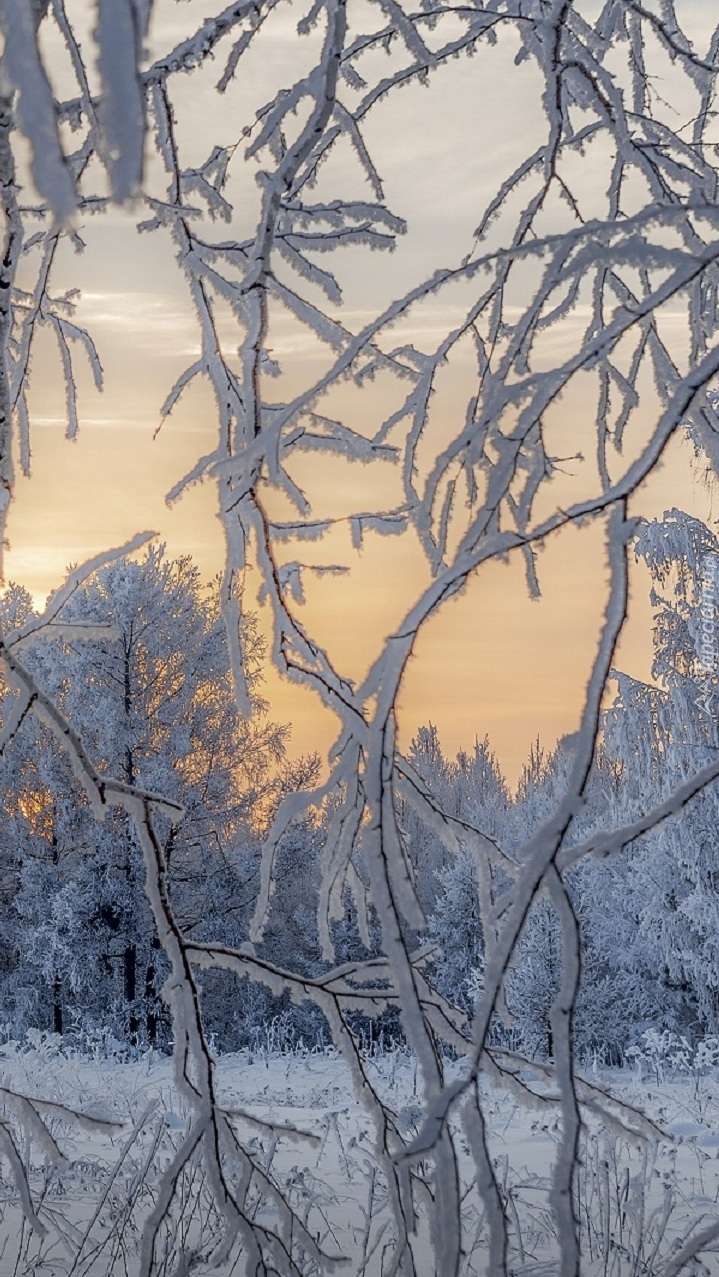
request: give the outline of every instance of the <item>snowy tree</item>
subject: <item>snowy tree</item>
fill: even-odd
[[[604,718],[604,749],[620,770],[621,812],[625,820],[633,818],[651,802],[657,803],[700,767],[711,766],[716,754],[717,711],[715,655],[701,641],[706,632],[712,642],[718,613],[711,566],[719,551],[719,542],[706,525],[676,509],[640,527],[635,543],[637,554],[647,563],[652,575],[652,601],[655,608],[653,686],[618,675],[616,699]],[[717,785],[712,784],[677,818],[648,833],[631,848],[625,864],[617,864],[605,875],[611,895],[615,930],[625,919],[626,939],[620,949],[633,972],[634,993],[628,971],[623,993],[627,1006],[637,1001],[632,1017],[637,1027],[648,1020],[659,1027],[699,1036],[718,1030],[719,960],[716,945],[717,893]]]
[[[508,879],[495,871],[487,873],[484,861],[476,857],[470,845],[460,841],[459,851],[450,859],[445,849],[443,858],[432,865],[419,866],[415,871],[418,884],[431,872],[433,876],[429,931],[440,952],[433,963],[433,979],[441,993],[466,1011],[472,1007],[481,983],[484,954],[480,900],[482,896],[492,899]],[[481,829],[487,837],[499,841],[506,835],[510,804],[509,793],[496,759],[491,753],[488,740],[476,741],[473,753],[459,752],[453,765],[443,760],[435,728],[421,729],[408,754],[438,809],[450,814],[458,822],[465,821],[469,830]],[[410,855],[413,865],[419,864],[414,839],[423,844],[429,833],[420,818],[416,818],[417,832],[410,841]],[[442,846],[441,840],[433,833],[434,843]],[[432,750],[419,748],[429,742]]]
[[[440,891],[435,910],[430,920],[430,934],[438,946],[438,953],[433,963],[433,978],[439,991],[449,1000],[468,1012],[472,1009],[480,987],[484,958],[484,948],[480,914],[477,902],[479,889],[474,859],[466,848],[461,848],[453,862],[438,874]]]
[[[96,759],[131,785],[137,782],[172,795],[185,808],[184,820],[165,829],[164,849],[177,913],[188,933],[216,918],[229,899],[244,923],[232,933],[237,942],[246,934],[251,895],[240,890],[243,876],[257,878],[258,826],[266,819],[265,808],[277,804],[290,781],[299,779],[290,768],[282,775],[287,729],[268,721],[259,690],[263,646],[250,616],[244,624],[245,663],[253,691],[254,717],[241,716],[234,699],[222,627],[213,598],[201,587],[198,571],[189,559],[170,561],[161,547],[149,549],[140,561],[114,564],[89,577],[66,607],[66,615],[112,627],[110,636],[45,643],[31,654],[37,678],[92,747]],[[156,933],[144,897],[139,852],[130,821],[120,815],[98,827],[62,753],[30,722],[20,731],[17,748],[9,758],[4,788],[6,812],[14,817],[13,836],[4,840],[4,851],[20,868],[13,908],[21,920],[22,944],[9,985],[27,989],[34,964],[53,991],[53,1030],[58,1033],[70,1027],[62,1005],[62,981],[69,985],[75,1020],[111,1031],[117,1039],[157,1041],[162,963]],[[38,1006],[14,1017],[17,1032],[26,1023],[38,1024]],[[7,607],[16,600],[14,591],[7,592]],[[313,775],[309,759],[303,778]]]
[[[554,1052],[551,1012],[557,998],[562,968],[561,945],[561,924],[552,901],[539,895],[532,903],[524,923],[508,982],[508,1002],[519,1045],[529,1057],[552,1059]],[[546,755],[537,739],[521,775],[511,815],[514,846],[519,850],[546,822],[566,787],[570,758],[560,747],[551,755]]]
[[[308,803],[335,799],[321,860],[317,929],[326,963],[350,892],[364,937],[371,909],[379,924],[380,954],[365,968],[330,970],[311,987],[373,1115],[395,1223],[391,1268],[412,1277],[431,1263],[438,1277],[456,1277],[462,1267],[468,1203],[458,1179],[457,1139],[470,1148],[490,1272],[507,1272],[510,1229],[486,1140],[480,1074],[521,1090],[512,1060],[491,1048],[490,1033],[534,900],[549,900],[558,935],[557,986],[548,1015],[561,1128],[550,1195],[563,1277],[579,1272],[580,1250],[572,1194],[579,1149],[581,1096],[572,1048],[573,1013],[580,979],[580,930],[566,875],[589,854],[614,854],[685,806],[719,773],[719,761],[697,759],[658,802],[652,794],[627,821],[578,836],[578,820],[593,771],[604,694],[627,609],[629,543],[635,528],[627,506],[687,421],[714,466],[719,459],[716,413],[707,394],[717,374],[717,176],[713,128],[718,36],[697,22],[696,6],[645,6],[634,0],[479,0],[474,6],[433,9],[320,0],[296,11],[263,0],[228,5],[164,47],[158,5],[100,0],[93,56],[79,42],[70,4],[2,0],[3,94],[0,104],[0,166],[6,220],[0,284],[0,474],[5,508],[12,492],[11,432],[16,429],[22,466],[30,467],[28,389],[38,327],[54,332],[67,385],[68,433],[79,427],[73,357],[83,349],[99,382],[102,373],[93,341],[76,322],[74,295],[53,293],[52,267],[64,239],[79,247],[71,210],[102,212],[110,196],[142,199],[141,230],[170,240],[198,319],[198,350],[167,395],[165,416],[198,378],[208,383],[216,402],[217,444],[169,494],[209,474],[217,481],[227,552],[221,599],[239,705],[252,707],[242,660],[241,604],[257,583],[273,629],[272,652],[280,672],[313,690],[341,721],[327,776],[313,786]],[[398,747],[398,705],[408,664],[426,623],[493,558],[522,557],[530,593],[541,590],[536,553],[543,544],[588,521],[602,528],[609,568],[605,610],[565,777],[545,818],[510,857],[484,829],[439,808]],[[307,978],[260,960],[257,949],[193,940],[177,925],[167,885],[166,830],[181,820],[175,797],[141,787],[137,770],[113,759],[92,722],[86,744],[21,658],[28,627],[7,633],[0,654],[17,695],[0,740],[8,750],[28,714],[40,714],[62,745],[100,816],[115,806],[132,823],[145,868],[148,904],[169,964],[178,1084],[195,1117],[148,1220],[140,1271],[152,1272],[158,1237],[187,1165],[201,1154],[225,1230],[216,1256],[244,1251],[246,1267],[296,1273],[309,1263],[326,1272],[331,1262],[277,1191],[278,1232],[257,1224],[251,1194],[264,1169],[218,1105],[211,1057],[198,1013],[197,967],[222,968],[304,998]],[[477,76],[491,66],[531,99],[537,132],[477,201],[474,235],[458,248],[448,244],[443,268],[415,281],[357,326],[342,308],[341,252],[349,246],[391,250],[413,209],[388,208],[368,124],[403,85],[421,83],[441,96],[441,77],[472,53]],[[425,954],[412,943],[426,926],[398,813],[401,799],[454,851],[466,844],[479,867],[508,878],[497,893],[477,892],[486,961],[468,1045],[451,1007],[425,979]],[[392,634],[378,636],[370,670],[357,681],[313,634],[301,608],[312,583],[338,572],[333,534],[348,529],[358,552],[366,538],[409,531],[424,554],[425,577]],[[373,1089],[348,1020],[363,1003],[399,1006],[422,1081],[426,1118],[417,1135],[402,1130]],[[329,453],[352,481],[360,465],[395,467],[397,482],[391,502],[375,486],[338,516],[315,515],[304,476]],[[231,141],[209,137],[199,156],[181,126],[184,75],[200,80],[213,59],[220,91],[243,112]],[[243,69],[271,37],[274,10],[298,25],[289,80],[270,84],[260,75],[254,104],[242,100]],[[257,947],[270,923],[278,848],[302,807],[291,794],[280,804],[266,841],[251,937]],[[300,386],[273,358],[272,331],[286,314],[325,360]],[[392,386],[381,421],[355,430],[338,417],[338,386],[360,400],[372,377]],[[566,457],[556,406],[569,394],[581,394],[582,410]],[[18,190],[19,132],[27,139],[36,195],[25,205]],[[462,1082],[446,1082],[440,1039],[469,1056]],[[62,88],[43,35],[53,23],[74,88]],[[232,177],[254,165],[257,179],[236,223]],[[461,364],[464,403],[442,405],[441,382]],[[61,615],[71,584],[48,605],[43,630]],[[407,335],[411,321],[430,314],[433,322]],[[144,130],[153,157],[142,175]],[[356,849],[361,839],[364,877],[357,872]]]

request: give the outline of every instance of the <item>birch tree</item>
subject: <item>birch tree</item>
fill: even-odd
[[[717,373],[717,175],[713,106],[719,38],[689,4],[627,0],[481,0],[466,7],[318,0],[286,10],[279,0],[238,0],[163,44],[160,6],[145,0],[99,0],[94,46],[79,42],[72,5],[2,0],[4,98],[0,118],[0,160],[6,217],[0,331],[4,378],[0,416],[4,500],[12,494],[9,431],[16,431],[21,465],[29,466],[28,386],[38,327],[54,331],[66,380],[69,435],[79,427],[73,361],[84,354],[99,381],[102,369],[92,338],[74,321],[74,296],[53,293],[52,267],[61,239],[74,236],[72,210],[103,212],[109,199],[141,201],[141,233],[169,237],[197,317],[198,351],[166,396],[166,416],[198,378],[212,389],[218,442],[170,492],[171,501],[205,475],[215,480],[227,547],[221,598],[239,705],[249,711],[239,619],[247,596],[259,592],[273,631],[273,656],[280,673],[312,690],[341,723],[325,777],[305,801],[333,803],[322,860],[317,922],[328,973],[317,980],[261,961],[254,951],[269,924],[279,841],[303,807],[295,795],[283,802],[267,839],[250,943],[238,949],[184,935],[171,910],[160,823],[181,816],[173,800],[99,771],[87,747],[37,685],[20,657],[27,626],[6,636],[0,655],[18,692],[0,743],[8,749],[20,719],[39,712],[62,741],[100,816],[113,804],[127,812],[144,857],[147,897],[171,973],[166,987],[175,1024],[177,1082],[195,1115],[147,1222],[141,1271],[150,1273],[186,1167],[201,1156],[225,1230],[213,1262],[243,1253],[247,1272],[333,1268],[219,1106],[199,1007],[197,969],[221,967],[316,1003],[326,1017],[376,1123],[378,1152],[394,1217],[390,1272],[454,1277],[463,1270],[471,1201],[484,1216],[487,1271],[507,1273],[511,1241],[505,1204],[489,1151],[479,1079],[499,1082],[533,1105],[557,1104],[562,1124],[549,1201],[556,1223],[561,1277],[580,1271],[580,1240],[572,1193],[581,1139],[581,1106],[602,1100],[576,1073],[572,1044],[573,1009],[580,977],[579,931],[564,874],[589,854],[609,855],[687,804],[719,774],[715,757],[626,824],[571,838],[592,770],[604,693],[626,617],[633,499],[687,422],[713,467],[719,455],[711,389]],[[409,660],[426,625],[493,558],[520,557],[531,594],[541,590],[538,550],[572,525],[598,524],[606,546],[605,604],[561,795],[523,846],[509,850],[479,825],[440,809],[398,744],[398,703]],[[443,267],[409,286],[358,326],[342,308],[341,257],[347,247],[391,251],[413,208],[389,208],[369,139],[371,119],[405,85],[425,84],[430,93],[469,58],[478,78],[500,63],[532,99],[540,134],[492,189],[476,191],[475,235],[447,249]],[[393,633],[377,635],[371,669],[355,681],[313,633],[302,609],[309,582],[338,570],[332,535],[349,529],[356,550],[375,535],[413,535],[424,557],[425,578]],[[416,938],[426,927],[397,809],[409,803],[454,853],[466,846],[474,856],[486,960],[468,1044],[461,1014],[432,988]],[[551,1009],[551,1091],[520,1079],[521,1061],[492,1047],[489,1038],[528,913],[540,894],[558,929],[557,986]],[[405,1134],[373,1088],[347,1016],[396,1004],[424,1086],[425,1119],[416,1137]],[[201,160],[187,159],[179,105],[187,78],[210,70],[239,117],[232,146],[209,137]],[[396,472],[399,499],[384,503],[370,487],[337,518],[317,516],[298,476],[334,457],[348,478],[379,462]],[[295,28],[296,76],[269,89],[257,71],[254,106],[242,99],[243,71],[281,13]],[[367,939],[370,917],[379,925],[380,952],[367,967],[332,967],[333,922],[343,917],[347,890]],[[323,370],[298,387],[273,357],[272,334],[282,314],[324,352]],[[339,385],[363,404],[373,377],[393,388],[377,428],[353,429],[331,405]],[[444,370],[472,367],[463,404],[434,413]],[[53,23],[74,88],[58,92],[43,32]],[[26,205],[16,179],[19,135],[27,139],[36,196]],[[573,393],[582,399],[566,456],[556,406]],[[261,1229],[249,1206],[255,1188],[275,1202],[277,1229]],[[467,1055],[462,1081],[446,1081],[440,1039]],[[255,167],[255,183],[239,218],[232,202],[232,178]],[[33,286],[19,286],[15,270],[23,246],[36,268]],[[44,625],[60,620],[72,581],[51,602]],[[471,1184],[460,1182],[459,1140],[471,1150]],[[363,194],[347,196],[346,165],[351,154]],[[419,314],[433,317],[420,338],[405,333]],[[636,1113],[620,1119],[639,1134],[652,1130]],[[719,1229],[704,1230],[694,1249],[709,1246]]]

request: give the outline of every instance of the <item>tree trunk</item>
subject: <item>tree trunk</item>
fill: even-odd
[[[157,1011],[156,969],[155,963],[152,959],[148,964],[146,969],[145,986],[146,1030],[148,1043],[152,1046],[156,1046],[159,1024],[159,1017]],[[151,946],[154,953],[161,948],[158,937],[154,935]]]
[[[63,1034],[62,983],[60,977],[57,973],[53,982],[53,1033],[61,1035]]]
[[[129,1040],[132,1045],[137,1045],[137,1034],[138,1026],[135,1008],[136,992],[137,954],[135,943],[131,941],[125,947],[123,958],[124,982],[124,998],[129,1011],[127,1023]]]

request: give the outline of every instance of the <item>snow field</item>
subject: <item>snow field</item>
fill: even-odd
[[[12,1116],[17,1146],[30,1168],[29,1185],[44,1237],[24,1221],[8,1158],[0,1162],[0,1277],[42,1273],[57,1277],[116,1277],[137,1274],[142,1230],[190,1124],[173,1085],[171,1060],[154,1055],[133,1062],[62,1056],[51,1038],[31,1050],[3,1047],[1,1085],[20,1094],[40,1097],[119,1123],[113,1134],[91,1133],[51,1114],[44,1120],[69,1162],[54,1166]],[[396,1238],[385,1179],[375,1153],[375,1135],[369,1115],[351,1092],[348,1071],[334,1050],[281,1056],[245,1052],[217,1060],[217,1097],[268,1179],[292,1203],[296,1216],[329,1255],[347,1257],[340,1271],[377,1277],[390,1273]],[[581,1222],[583,1277],[659,1277],[670,1270],[689,1234],[699,1234],[719,1218],[719,1081],[717,1077],[648,1079],[626,1070],[602,1076],[614,1097],[640,1108],[666,1132],[665,1140],[629,1140],[595,1113],[587,1115],[574,1204]],[[508,1273],[515,1277],[551,1277],[558,1272],[558,1245],[550,1199],[551,1173],[559,1135],[558,1115],[553,1105],[527,1110],[510,1094],[483,1087],[491,1156],[509,1223]],[[239,1244],[215,1269],[209,1263],[222,1231],[199,1161],[191,1161],[181,1175],[175,1200],[158,1237],[153,1272],[164,1275],[220,1273],[222,1277],[244,1273]],[[408,1053],[396,1050],[370,1062],[370,1079],[395,1115],[404,1138],[412,1135],[422,1111],[415,1066]],[[488,1277],[484,1212],[467,1161],[460,1167],[464,1196],[463,1272],[469,1277]],[[277,1230],[278,1214],[271,1192],[258,1189],[252,1199],[255,1222]],[[418,1277],[434,1277],[422,1260],[431,1254],[422,1218],[412,1245]],[[703,1253],[700,1266],[684,1266],[685,1273],[719,1274],[719,1253]],[[299,1272],[320,1274],[320,1267],[295,1248]]]

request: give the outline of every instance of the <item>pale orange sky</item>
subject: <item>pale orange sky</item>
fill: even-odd
[[[132,214],[116,212],[87,224],[88,251],[78,259],[64,246],[55,288],[81,287],[78,317],[95,336],[107,374],[106,394],[98,397],[86,375],[81,375],[81,437],[71,444],[64,440],[63,391],[51,338],[43,334],[33,360],[32,478],[19,477],[9,525],[6,577],[22,582],[40,599],[59,583],[65,567],[122,542],[140,528],[156,529],[174,555],[191,552],[208,578],[220,568],[223,548],[212,483],[193,487],[171,511],[163,500],[171,485],[214,445],[214,413],[207,390],[193,388],[154,439],[161,401],[197,348],[193,317],[168,245],[161,237],[134,234]],[[538,734],[547,747],[575,728],[603,604],[604,548],[598,526],[564,532],[548,543],[539,560],[542,601],[528,600],[520,560],[490,564],[425,629],[418,641],[402,690],[400,708],[401,743],[406,746],[417,726],[433,720],[450,755],[486,734],[512,781]],[[411,231],[391,257],[352,249],[340,269],[353,328],[414,281],[465,254],[486,192],[542,134],[532,83],[512,66],[511,49],[499,50],[491,73],[478,80],[469,61],[441,70],[432,90],[404,89],[392,107],[377,111],[366,137],[377,153],[391,208],[410,221]],[[425,570],[413,536],[382,538],[370,535],[361,554],[352,551],[348,533],[336,532],[327,547],[302,547],[306,561],[335,562],[352,568],[345,577],[324,577],[309,585],[307,609],[319,637],[348,677],[360,677],[377,654],[379,643],[413,602]],[[357,503],[364,510],[400,488],[387,467],[318,463],[302,477],[320,515]],[[632,510],[653,517],[676,504],[708,520],[714,516],[710,494],[692,476],[689,446],[678,442]],[[210,148],[199,130],[218,124],[212,143],[238,140],[245,98],[257,93],[250,62],[234,103],[235,115],[189,76],[178,128],[185,128],[200,156]],[[328,749],[337,724],[310,696],[267,676],[272,713],[293,724],[293,750]],[[271,343],[293,390],[317,376],[326,357],[285,318],[273,328]],[[637,573],[632,623],[621,649],[621,664],[639,676],[647,675],[651,620],[643,579]],[[331,408],[360,430],[386,413],[389,393],[381,380],[358,397],[335,391]],[[410,316],[396,340],[428,338],[451,323],[455,302],[451,297]],[[572,452],[592,434],[580,396],[567,395],[555,427]],[[286,19],[277,19],[262,80],[285,72],[297,53]],[[465,411],[463,371],[460,358],[450,368],[438,401],[447,424]],[[231,192],[238,202],[238,226],[252,225],[249,174],[238,165]],[[326,183],[350,183],[350,157],[341,157]],[[591,483],[591,473],[576,466],[573,486]],[[172,19],[184,29],[189,9],[182,5]],[[553,357],[563,336],[549,337],[547,358]],[[684,342],[677,316],[677,349]]]
[[[604,546],[599,525],[565,531],[548,542],[538,561],[543,597],[537,603],[528,599],[520,557],[484,566],[461,597],[451,600],[420,636],[404,683],[400,704],[400,729],[405,746],[420,723],[436,722],[447,753],[453,753],[487,734],[508,776],[515,779],[537,734],[548,747],[561,735],[574,730],[603,605]],[[208,578],[219,569],[224,548],[210,481],[189,491],[171,511],[163,501],[170,480],[186,470],[206,444],[202,427],[169,423],[157,439],[152,438],[153,422],[108,424],[87,421],[77,442],[67,443],[60,425],[41,424],[35,428],[32,479],[20,479],[10,521],[7,578],[21,580],[40,599],[61,580],[64,568],[130,537],[139,528],[156,529],[174,555],[191,552]],[[379,639],[397,625],[412,602],[425,569],[413,536],[382,538],[369,535],[359,556],[352,550],[348,531],[333,535],[331,553],[312,546],[303,551],[305,561],[331,561],[352,567],[348,576],[323,578],[307,585],[308,605],[315,632],[349,677],[361,677],[377,652]],[[692,477],[690,445],[677,441],[634,510],[651,517],[676,504],[708,520],[717,514],[709,492]],[[327,749],[334,737],[335,719],[317,706],[311,696],[267,674],[273,715],[293,724],[293,750]],[[622,645],[620,664],[639,677],[648,675],[651,619],[644,577],[637,573],[630,628]],[[350,495],[339,468],[327,467],[321,479],[338,505]]]

